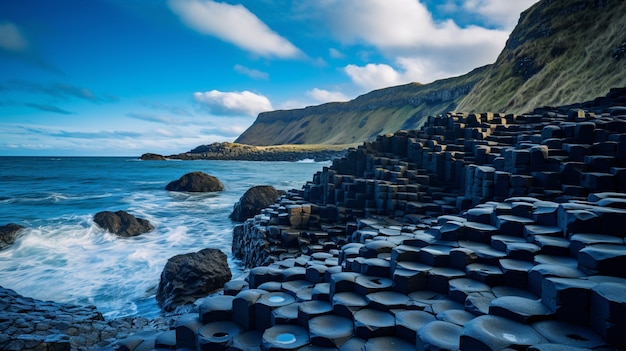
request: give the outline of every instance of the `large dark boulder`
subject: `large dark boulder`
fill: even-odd
[[[114,234],[124,237],[130,237],[139,235],[150,231],[154,229],[152,225],[148,220],[136,217],[122,210],[114,212],[108,211],[104,211],[97,213],[94,217],[94,222],[102,228]]]
[[[10,223],[6,225],[0,226],[0,250],[4,249],[14,243],[20,233],[24,228],[23,226],[14,223]]]
[[[229,217],[233,220],[242,222],[247,219],[259,214],[262,209],[266,208],[277,201],[285,192],[281,190],[277,190],[273,186],[265,185],[255,186],[247,190],[237,203],[234,206],[233,211]]]
[[[195,253],[190,253],[178,255],[170,258],[162,271],[156,297],[159,304],[165,311],[171,311],[180,306],[192,303],[199,298],[204,297],[211,293],[223,288],[224,284],[232,278],[232,274],[228,265],[226,254],[217,249],[207,248]]]
[[[182,177],[177,180],[171,182],[166,186],[166,190],[170,191],[191,192],[213,192],[222,191],[224,188],[223,184],[215,177],[202,172],[192,172],[182,176]]]
[[[158,154],[150,153],[144,153],[146,154],[142,154],[140,158],[142,160],[167,160],[167,158],[162,155]]]

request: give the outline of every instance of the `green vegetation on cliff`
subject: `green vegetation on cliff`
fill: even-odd
[[[606,95],[611,88],[626,86],[626,0],[542,0],[522,14],[505,47],[494,64],[476,69],[468,74],[423,85],[414,83],[372,91],[348,102],[326,104],[298,109],[260,113],[256,121],[235,142],[254,145],[311,144],[352,144],[374,139],[377,135],[392,133],[401,129],[417,129],[423,124],[425,117],[455,110],[469,112],[501,112],[524,113],[542,106],[561,106]]]
[[[486,69],[482,67],[462,76],[441,80],[425,85],[414,83],[372,91],[347,102],[335,102],[293,110],[283,110],[260,113],[256,120],[235,142],[252,145],[317,144],[325,144],[330,145],[359,143],[383,134],[392,133],[400,129],[418,129],[423,123],[425,117],[456,109],[457,105],[482,78]]]
[[[458,106],[459,110],[470,112],[482,112],[486,111],[524,113],[541,106],[559,106],[592,99],[607,94],[609,89],[626,85],[626,0],[542,0],[522,14],[518,24],[510,36],[505,47],[494,64],[490,66],[483,81],[478,84]]]

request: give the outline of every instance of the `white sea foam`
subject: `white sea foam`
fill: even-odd
[[[179,254],[198,251],[207,247],[218,248],[226,253],[234,278],[242,277],[244,272],[231,254],[232,231],[234,224],[228,217],[234,204],[249,187],[261,184],[270,184],[280,189],[300,188],[321,165],[317,163],[204,162],[127,162],[123,159],[115,160],[100,159],[75,161],[63,159],[44,164],[38,160],[22,159],[0,164],[0,178],[5,192],[0,202],[0,225],[12,222],[27,226],[15,244],[0,252],[0,285],[36,299],[85,304],[94,304],[108,317],[139,314],[146,316],[156,316],[160,311],[154,298],[162,269],[169,258]],[[139,217],[147,219],[156,227],[153,231],[133,238],[122,238],[104,231],[93,222],[93,214],[105,210],[125,210]],[[227,186],[223,192],[211,194],[191,194],[164,191],[164,184],[192,170],[201,170],[216,176]]]

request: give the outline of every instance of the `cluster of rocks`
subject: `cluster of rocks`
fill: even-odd
[[[31,298],[22,296],[11,290],[0,287],[0,350],[13,351],[31,350],[52,351],[89,350],[101,346],[111,345],[117,341],[143,331],[155,332],[169,330],[170,322],[163,318],[152,320],[140,317],[130,317],[105,321],[102,315],[97,311],[95,306],[82,306],[35,300]]]

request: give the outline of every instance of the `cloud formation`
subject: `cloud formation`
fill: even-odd
[[[346,95],[341,92],[337,91],[330,91],[317,88],[313,89],[308,91],[307,90],[306,95],[313,99],[318,103],[337,102],[342,102],[350,100]]]
[[[294,58],[302,56],[302,52],[288,40],[278,34],[271,29],[255,15],[242,5],[234,5],[207,0],[169,0],[168,4],[172,11],[189,27],[201,33],[213,36],[237,46],[242,49],[263,57]]]
[[[236,65],[235,65],[233,69],[237,72],[241,74],[245,75],[253,79],[261,80],[265,80],[269,79],[269,74],[265,72],[258,70],[249,68],[245,66],[238,64]]]
[[[25,106],[34,108],[40,110],[40,111],[49,112],[68,115],[69,114],[73,114],[72,112],[62,109],[56,106],[50,105],[31,103],[24,103],[23,105]]]
[[[109,103],[119,101],[118,97],[111,95],[103,94],[99,95],[86,88],[64,83],[51,83],[47,84],[39,82],[35,82],[24,80],[13,79],[6,82],[4,86],[4,90],[15,90],[24,91],[35,94],[40,94],[56,98],[66,99],[69,98],[76,98],[88,101],[94,103]]]
[[[437,21],[423,3],[413,0],[326,0],[308,3],[300,9],[303,16],[307,16],[324,28],[328,28],[328,34],[345,46],[372,48],[387,60],[383,61],[347,65],[343,70],[357,86],[367,89],[375,89],[387,86],[414,82],[428,83],[435,80],[466,73],[475,68],[494,62],[509,36],[505,29],[490,29],[477,26],[460,27],[452,20]],[[497,2],[488,0],[470,0],[491,3]]]
[[[503,28],[507,31],[512,30],[517,23],[519,18],[519,14],[523,11],[539,1],[540,0],[519,0],[513,1],[491,0],[464,0],[462,4],[462,9],[468,12],[480,15],[482,19],[490,23]]]
[[[223,92],[216,90],[212,90],[207,92],[197,92],[193,94],[194,100],[206,108],[212,113],[217,115],[232,116],[239,116],[243,115],[248,116],[255,117],[261,112],[274,110],[270,101],[267,97],[249,91],[233,92]]]
[[[13,23],[9,22],[0,23],[0,49],[11,52],[24,52],[28,50],[30,46],[27,40],[18,27]]]

